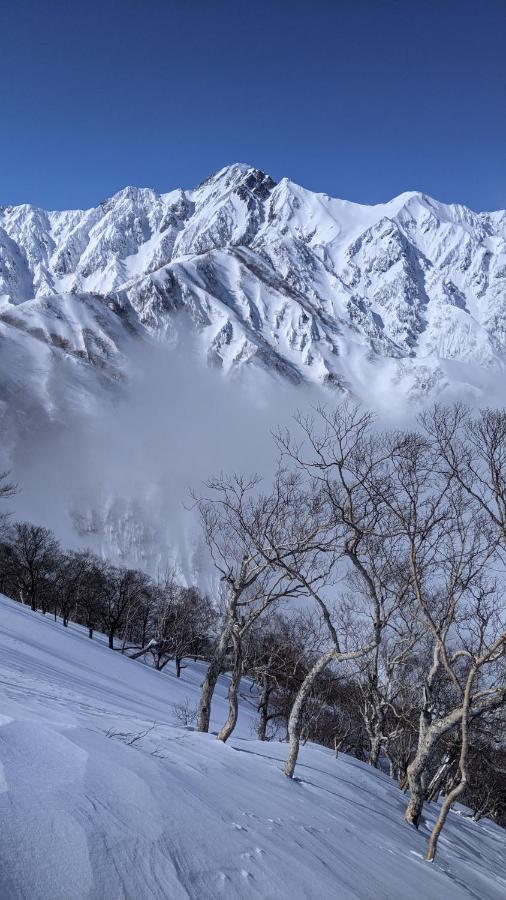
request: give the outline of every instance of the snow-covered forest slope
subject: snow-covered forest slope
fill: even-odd
[[[504,832],[489,821],[473,822],[459,809],[451,813],[434,865],[423,861],[428,825],[424,821],[418,833],[401,821],[405,798],[391,779],[353,759],[310,744],[302,749],[297,780],[290,781],[280,772],[287,746],[277,742],[261,743],[252,739],[253,709],[243,703],[238,730],[228,745],[176,723],[174,703],[196,701],[203,671],[197,665],[186,668],[179,682],[171,670],[161,673],[109,650],[100,639],[90,641],[77,625],[67,628],[0,596],[0,896],[6,900],[60,900],[112,898],[266,898],[365,900],[450,900],[469,897],[492,900],[504,897]],[[214,727],[222,724],[225,714],[226,678],[222,679],[214,707]],[[426,809],[428,824],[434,820],[433,806]]]
[[[376,405],[389,404],[393,394],[408,399],[463,394],[470,397],[503,387],[506,353],[506,212],[476,213],[461,205],[445,205],[417,192],[405,193],[384,204],[368,207],[310,192],[284,178],[278,183],[252,167],[236,163],[218,172],[194,190],[174,190],[165,194],[129,186],[94,209],[50,212],[27,205],[0,208],[0,399],[4,412],[30,413],[40,408],[57,417],[63,401],[94,404],[102,386],[113,388],[122,382],[133,345],[171,337],[184,320],[198,333],[204,358],[227,372],[254,365],[296,383],[308,382],[346,389]]]

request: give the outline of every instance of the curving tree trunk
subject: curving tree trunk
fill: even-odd
[[[410,796],[404,817],[406,822],[418,829],[423,808],[424,802],[424,793],[421,775],[423,769],[417,768],[412,770],[410,765],[407,771],[407,779]]]
[[[206,733],[209,731],[212,700],[217,682],[222,670],[222,664],[219,657],[215,657],[210,663],[201,689],[201,693],[198,710],[197,731]]]
[[[408,766],[406,774],[410,795],[404,818],[407,823],[418,829],[425,799],[424,774],[437,740],[442,732],[429,727],[420,731],[418,747],[414,758]]]
[[[469,715],[472,686],[476,672],[476,667],[472,666],[468,675],[463,700],[461,726],[461,748],[459,764],[460,779],[453,789],[446,796],[442,804],[440,812],[430,836],[426,857],[427,861],[433,861],[436,854],[438,839],[452,805],[464,791],[468,780],[467,767],[467,761],[469,745]]]
[[[224,668],[229,644],[231,629],[229,623],[223,630],[217,647],[214,655],[209,664],[207,672],[201,689],[201,693],[198,710],[197,725],[197,731],[207,733],[209,730],[212,700],[218,679]]]
[[[234,648],[234,663],[228,692],[229,712],[227,720],[217,736],[219,740],[226,742],[232,733],[237,723],[238,713],[238,692],[242,674],[242,650],[240,636],[234,633],[232,637]]]
[[[293,705],[288,722],[288,731],[289,753],[283,771],[287,777],[292,778],[298,758],[301,734],[303,712],[309,694],[318,676],[323,671],[330,661],[349,661],[364,656],[373,649],[374,644],[369,644],[356,651],[342,652],[335,647],[327,651],[318,658],[311,669],[307,674],[298,692]],[[335,639],[337,645],[337,636]]]
[[[330,661],[336,658],[336,649],[331,649],[319,657],[304,679],[295,699],[290,715],[288,725],[289,753],[284,768],[284,774],[291,779],[293,776],[298,757],[302,724],[302,718],[306,702],[309,694],[317,678],[323,671]]]

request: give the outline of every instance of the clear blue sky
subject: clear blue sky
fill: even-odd
[[[0,136],[0,205],[28,202],[52,208],[91,206],[128,184],[164,190],[193,186],[217,168],[234,161],[250,162],[278,179],[285,175],[309,188],[361,202],[379,202],[405,190],[419,189],[442,200],[463,202],[476,209],[506,208],[506,0],[270,0],[178,0],[0,0],[1,71]]]

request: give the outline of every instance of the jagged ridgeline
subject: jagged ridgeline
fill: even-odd
[[[171,335],[182,317],[196,330],[206,359],[228,373],[252,364],[296,383],[309,382],[350,390],[373,405],[390,404],[393,390],[401,398],[449,397],[460,391],[479,397],[493,386],[500,391],[506,355],[506,212],[476,213],[460,205],[445,205],[419,193],[405,193],[384,204],[369,207],[313,193],[284,178],[276,184],[269,176],[249,166],[236,164],[225,168],[193,190],[174,190],[165,194],[129,187],[92,209],[49,212],[27,205],[0,208],[0,387],[3,410],[41,408],[54,414],[62,396],[95,401],[97,380],[113,387],[121,383],[133,344]]]

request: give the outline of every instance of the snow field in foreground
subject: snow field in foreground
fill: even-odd
[[[506,896],[505,832],[486,820],[476,824],[459,809],[450,815],[434,865],[423,861],[428,830],[435,817],[435,806],[429,807],[418,834],[402,822],[405,799],[390,778],[343,754],[337,761],[331,752],[311,744],[302,749],[296,780],[290,782],[280,771],[287,747],[279,742],[262,743],[254,740],[255,710],[243,702],[237,733],[227,745],[177,724],[173,704],[196,704],[204,667],[189,665],[178,682],[172,671],[161,673],[108,650],[100,639],[90,641],[78,626],[63,627],[5,598],[0,599],[0,899],[69,900],[76,898],[171,898],[327,898],[371,900],[441,900],[469,897],[492,900]],[[225,721],[226,678],[222,680],[214,706],[212,728]]]

